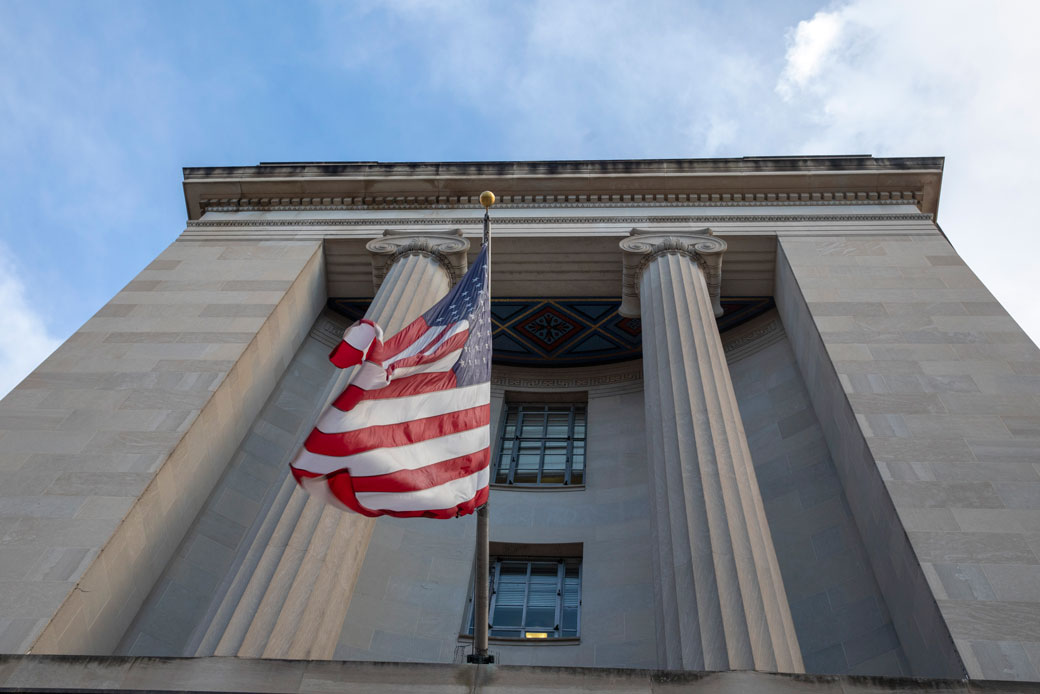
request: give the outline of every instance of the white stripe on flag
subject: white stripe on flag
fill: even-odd
[[[421,468],[431,464],[475,453],[489,447],[489,427],[485,425],[476,428],[402,446],[375,449],[347,456],[331,456],[313,453],[304,448],[291,464],[295,468],[315,474],[328,474],[341,469],[347,469],[352,476],[371,476]]]
[[[430,327],[415,341],[404,350],[386,360],[384,364],[388,366],[393,362],[425,352],[431,353],[446,340],[461,332],[468,330],[469,324],[465,319],[454,324],[447,331],[444,325]],[[426,347],[443,332],[444,336],[429,348]]]
[[[393,373],[392,378],[397,379],[410,375],[421,373],[449,372],[458,360],[463,350],[460,349],[449,353],[434,362],[396,369]]]
[[[365,492],[356,494],[359,503],[368,508],[392,511],[413,511],[447,509],[472,499],[480,489],[488,485],[490,469],[486,467],[472,475],[419,491],[387,493],[377,492]]]
[[[375,426],[397,424],[489,404],[490,400],[490,382],[485,382],[461,388],[386,399],[362,400],[350,411],[345,412],[334,407],[329,407],[317,424],[317,429],[325,433],[343,433]]]
[[[377,325],[366,322],[359,322],[347,328],[344,333],[342,341],[366,355],[374,340],[378,339],[382,339],[382,329]]]
[[[352,385],[365,390],[377,390],[387,386],[389,383],[385,369],[381,364],[369,361],[365,361],[348,385]]]
[[[378,363],[365,361],[356,375],[349,384],[367,391],[376,390],[386,387],[390,382],[387,378],[386,369]],[[454,366],[462,352],[462,349],[451,352],[434,362],[410,367],[406,367],[396,370],[393,375],[393,379],[401,378],[416,373],[448,372]]]

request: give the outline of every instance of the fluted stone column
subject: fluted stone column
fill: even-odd
[[[636,231],[620,243],[625,255],[622,314],[642,318],[645,407],[655,548],[658,639],[662,667],[692,670],[750,670],[802,672],[804,668],[715,318],[722,313],[719,298],[721,260],[726,244],[705,229],[694,232]]]
[[[288,478],[280,518],[264,521],[275,526],[252,575],[237,596],[225,626],[212,625],[199,655],[207,655],[206,643],[217,642],[212,654],[248,657],[309,659],[332,659],[374,525],[374,519],[341,511],[308,496]],[[469,242],[456,230],[440,233],[390,232],[366,245],[373,256],[373,277],[377,292],[366,316],[380,324],[388,338],[441,299],[465,271]],[[349,379],[350,373],[342,373],[331,397],[337,396]]]

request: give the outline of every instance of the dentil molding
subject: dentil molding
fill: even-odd
[[[706,193],[581,194],[503,195],[496,203],[496,209],[619,207],[634,205],[667,207],[671,206],[826,205],[873,204],[916,204],[924,198],[924,191],[893,191],[874,192],[850,191],[764,193],[760,192]],[[356,210],[361,209],[418,209],[481,208],[478,196],[447,195],[425,196],[262,197],[213,197],[199,200],[201,211],[241,211],[324,209]]]
[[[497,226],[505,225],[645,224],[652,223],[675,224],[750,223],[830,223],[834,222],[931,221],[933,215],[925,213],[896,213],[892,214],[848,214],[836,215],[818,214],[726,215],[663,215],[659,216],[637,215],[563,217],[559,216],[531,217],[494,217],[493,224]],[[278,219],[251,219],[189,220],[185,226],[189,229],[231,228],[344,227],[370,227],[380,224],[385,224],[387,220],[375,220],[364,218],[347,218],[325,219],[314,218]],[[481,220],[476,216],[441,219],[436,220],[436,224],[454,226],[480,226]],[[402,218],[388,220],[396,226],[427,226],[431,224],[430,218]]]

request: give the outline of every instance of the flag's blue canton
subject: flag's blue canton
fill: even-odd
[[[469,320],[469,335],[459,359],[454,368],[458,388],[490,380],[491,360],[491,337],[490,300],[488,282],[488,251],[486,246],[461,281],[439,302],[424,315],[429,326],[439,325],[446,326],[462,320]]]

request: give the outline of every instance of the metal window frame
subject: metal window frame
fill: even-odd
[[[526,564],[525,578],[521,620],[519,626],[507,628],[518,632],[518,636],[492,636],[492,638],[526,640],[528,630],[527,617],[530,595],[532,570],[534,564],[556,563],[556,595],[553,628],[548,630],[552,635],[549,640],[564,638],[580,638],[581,630],[583,562],[580,557],[522,557],[502,556],[493,558],[489,567],[489,630],[495,630],[494,621],[503,563]],[[578,575],[576,632],[574,636],[563,637],[562,617],[564,604],[564,584],[568,565],[576,566]],[[473,597],[471,593],[466,620],[466,633],[472,634],[475,616]],[[547,630],[537,627],[529,630],[540,633]]]
[[[564,487],[572,485],[575,440],[583,442],[582,463],[582,481],[577,486],[585,486],[587,478],[587,405],[583,403],[507,403],[503,409],[501,429],[502,433],[493,479],[495,485],[525,487]],[[564,479],[562,483],[542,481],[545,468],[546,444],[550,441],[566,441],[566,459],[564,469]],[[535,442],[539,444],[538,463],[536,481],[516,483],[516,478],[521,442]],[[549,414],[560,414],[566,411],[568,420],[566,437],[548,437]],[[522,436],[525,414],[537,414],[542,416],[541,436],[537,438]],[[584,419],[584,435],[580,437],[575,436],[577,416],[579,410]],[[516,417],[512,439],[507,439],[506,431],[511,413],[515,413]],[[505,482],[497,482],[504,465],[507,472]]]

